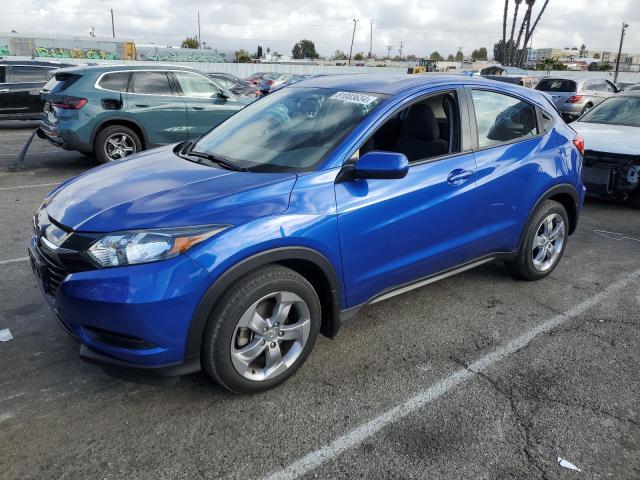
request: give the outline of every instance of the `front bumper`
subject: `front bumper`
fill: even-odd
[[[28,246],[32,267],[43,295],[61,326],[82,344],[80,355],[84,360],[115,368],[125,368],[157,376],[180,375],[200,370],[200,358],[185,358],[185,346],[190,323],[198,304],[213,280],[208,273],[187,256],[182,255],[169,260],[133,266],[66,273],[57,267],[38,245],[34,235]]]

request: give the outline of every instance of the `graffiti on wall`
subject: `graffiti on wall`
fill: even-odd
[[[33,57],[52,58],[75,58],[101,60],[116,60],[118,58],[116,53],[101,49],[91,48],[86,49],[74,48],[46,47],[38,47],[33,50]]]
[[[142,48],[138,48],[138,60],[157,61],[190,62],[221,62],[225,60],[219,53],[213,52],[201,52],[196,50],[184,49],[179,50],[175,49],[168,49],[164,50],[158,49],[153,49],[145,52]]]
[[[8,45],[0,45],[0,57],[5,56],[9,56],[10,54],[9,50]]]

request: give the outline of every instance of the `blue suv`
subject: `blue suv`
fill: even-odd
[[[281,90],[246,107],[201,138],[151,150],[97,168],[64,182],[49,194],[35,216],[29,254],[45,298],[61,326],[81,343],[80,356],[111,369],[125,368],[162,376],[186,374],[204,369],[229,391],[249,393],[272,387],[292,375],[309,356],[319,332],[330,337],[361,308],[490,261],[505,261],[514,275],[531,281],[543,278],[556,268],[577,222],[584,196],[581,174],[583,144],[542,93],[509,84],[458,76],[358,76],[317,77]]]

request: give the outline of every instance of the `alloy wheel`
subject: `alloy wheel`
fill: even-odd
[[[104,147],[104,151],[107,157],[111,160],[117,160],[136,153],[136,145],[132,138],[123,133],[114,133],[107,138]]]
[[[532,247],[532,259],[534,268],[542,273],[553,267],[558,260],[564,244],[566,235],[566,229],[564,220],[558,213],[552,213],[544,218],[536,231]]]
[[[256,381],[268,380],[280,375],[293,365],[302,353],[309,337],[311,323],[309,307],[301,297],[292,292],[280,291],[264,296],[252,304],[243,314],[237,324],[230,345],[232,363],[237,372],[245,378]]]

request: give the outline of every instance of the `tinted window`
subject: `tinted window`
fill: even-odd
[[[553,124],[553,117],[549,114],[544,111],[541,111],[541,123],[540,128],[542,133],[546,133],[550,129]]]
[[[48,81],[42,89],[42,91],[46,91],[50,93],[57,93],[63,91],[77,81],[82,76],[68,73],[58,73]]]
[[[49,70],[49,68],[36,67],[24,66],[11,66],[11,82],[18,83],[22,82],[27,83],[34,82],[43,82],[47,80],[47,73]]]
[[[480,148],[492,146],[517,139],[535,136],[537,132],[536,115],[534,107],[528,103],[506,95],[488,91],[473,90],[472,95],[476,117],[478,140]]]
[[[570,80],[552,79],[543,79],[537,84],[536,88],[537,90],[549,92],[572,92],[576,91],[577,87],[576,82]]]
[[[174,73],[185,96],[189,97],[206,98],[210,98],[214,95],[221,92],[220,88],[216,86],[213,82],[200,75],[187,72],[182,72],[176,71]]]
[[[149,72],[134,72],[132,82],[131,91],[137,93],[160,95],[172,95],[172,93],[166,72],[159,72],[151,71]]]
[[[0,83],[5,83],[5,73],[6,69],[4,66],[0,66]]]
[[[121,92],[126,92],[130,73],[128,72],[115,72],[113,73],[109,73],[104,75],[99,82],[99,86],[104,89],[109,90]]]

